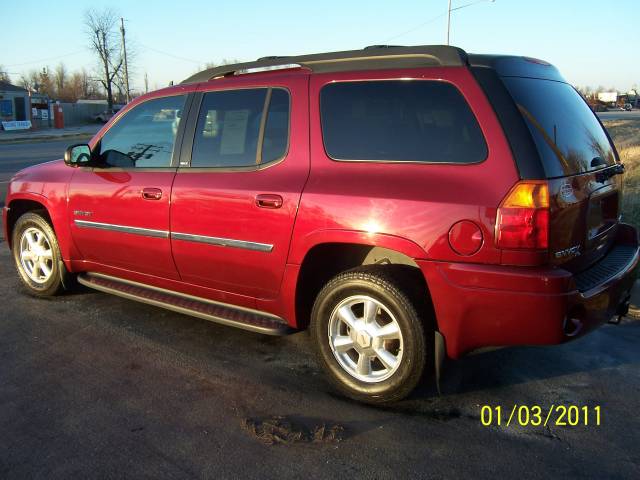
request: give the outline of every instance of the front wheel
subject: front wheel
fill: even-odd
[[[416,309],[407,293],[412,288],[403,288],[403,279],[392,276],[388,267],[373,266],[345,272],[333,278],[320,292],[313,307],[310,330],[314,340],[320,364],[324,367],[335,386],[348,397],[368,403],[379,404],[397,401],[407,396],[419,382],[424,370],[427,356],[424,327]]]
[[[31,212],[23,215],[18,219],[13,230],[12,246],[13,254],[19,278],[30,293],[37,296],[50,296],[55,295],[63,291],[63,278],[68,275],[62,262],[57,240],[55,233],[45,218],[37,213]]]

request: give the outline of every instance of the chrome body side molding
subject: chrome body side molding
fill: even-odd
[[[232,247],[263,252],[271,252],[273,249],[273,244],[268,244],[248,241],[224,238],[190,234],[175,232],[171,232],[171,238],[176,240],[189,241],[199,243],[204,243],[214,245]]]
[[[138,227],[119,225],[75,219],[74,222],[77,227],[82,228],[89,228],[113,231],[158,238],[169,238],[169,232],[164,230],[157,230]]]
[[[237,248],[255,251],[266,252],[271,252],[274,246],[270,244],[233,239],[175,232],[171,232],[164,230],[160,230],[129,226],[75,219],[74,222],[77,227],[82,228],[89,228],[112,231],[157,238],[169,238],[177,240],[208,244],[212,245]]]

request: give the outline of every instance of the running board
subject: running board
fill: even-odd
[[[90,288],[171,310],[179,313],[196,317],[222,324],[264,334],[281,336],[294,332],[283,319],[266,313],[220,303],[210,300],[114,277],[96,273],[83,273],[78,276],[78,282]]]

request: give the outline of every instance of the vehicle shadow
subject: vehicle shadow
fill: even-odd
[[[619,326],[606,325],[584,337],[566,344],[549,346],[512,347],[472,354],[455,361],[449,360],[445,361],[441,382],[441,394],[438,395],[435,380],[425,380],[412,395],[410,399],[419,400],[456,395],[502,388],[581,373],[594,372],[605,369],[612,369],[625,365],[640,363],[640,352],[637,348],[637,344],[640,339],[640,320],[626,317]]]

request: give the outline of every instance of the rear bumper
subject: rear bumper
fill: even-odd
[[[587,271],[577,275],[558,268],[515,267],[417,261],[429,285],[440,332],[445,337],[448,356],[456,358],[481,347],[519,345],[545,345],[562,343],[581,336],[608,321],[618,313],[628,300],[635,278],[640,255],[636,230],[631,226],[621,224],[615,246],[607,256]]]

